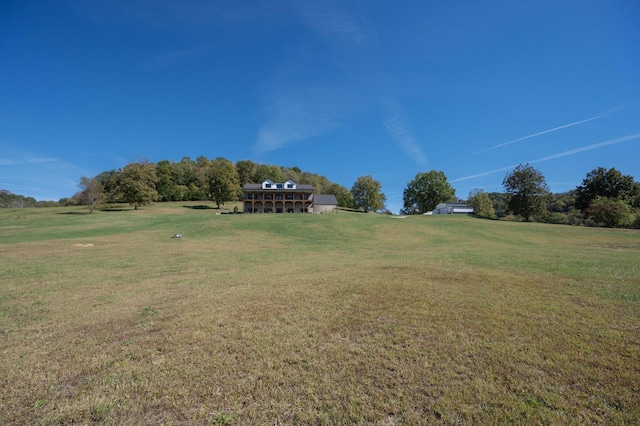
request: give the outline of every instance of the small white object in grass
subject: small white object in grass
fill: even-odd
[[[181,233],[178,233],[174,234],[173,238],[182,238],[182,234]]]

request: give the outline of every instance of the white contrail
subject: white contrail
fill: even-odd
[[[487,149],[471,154],[472,155],[477,155],[483,153],[502,147],[524,140],[535,137],[552,132],[562,129],[574,126],[595,120],[602,118],[611,113],[609,112],[604,114],[603,114],[586,119],[559,126],[549,129],[525,136],[514,140],[499,144]]]
[[[538,159],[526,162],[525,163],[533,164],[564,157],[587,151],[610,145],[618,144],[619,143],[630,140],[640,138],[640,133],[630,135],[610,140],[562,152]],[[457,179],[450,181],[453,183],[485,176],[495,173],[512,169],[518,165],[513,165],[473,175]]]
[[[587,151],[610,145],[618,144],[619,143],[630,140],[640,138],[640,132],[635,134],[631,135],[610,140],[594,144],[589,145],[584,147],[577,148],[542,158],[537,160],[530,161],[529,163],[536,163],[568,156]]]

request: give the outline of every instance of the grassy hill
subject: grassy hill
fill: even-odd
[[[81,208],[0,209],[0,424],[104,423],[119,424],[434,424],[469,423],[633,424],[640,422],[640,232],[631,231],[506,222],[447,216],[400,217],[350,213],[331,215],[233,215],[182,203],[86,214]]]

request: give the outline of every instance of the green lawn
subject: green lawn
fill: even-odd
[[[508,222],[449,216],[406,217],[350,213],[331,215],[219,214],[220,210],[191,208],[193,204],[174,203],[90,214],[79,208],[0,209],[0,424],[379,424],[640,424],[640,232]]]

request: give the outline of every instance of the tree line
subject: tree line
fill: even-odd
[[[283,182],[289,179],[301,184],[311,184],[318,193],[335,195],[340,206],[355,208],[353,198],[349,189],[330,181],[324,176],[304,171],[297,167],[286,167],[256,163],[250,160],[242,160],[235,163],[220,157],[211,160],[202,156],[194,160],[186,156],[179,162],[164,160],[154,163],[143,160],[131,163],[117,170],[105,171],[92,178],[82,177],[79,184],[80,190],[71,198],[76,203],[88,205],[91,211],[100,203],[124,203],[133,205],[136,210],[139,206],[158,201],[213,201],[218,208],[228,202],[234,202],[242,199],[242,187],[247,183],[262,182],[269,179],[275,182]]]
[[[564,193],[552,194],[541,172],[526,164],[517,166],[515,170],[507,175],[503,181],[504,193],[486,193],[479,189],[472,191],[467,200],[475,209],[476,215],[491,218],[504,218],[513,220],[536,221],[561,224],[612,227],[640,228],[640,183],[636,182],[632,176],[623,174],[614,168],[607,169],[599,167],[587,173],[581,184],[574,189]]]
[[[79,183],[80,190],[70,199],[60,199],[59,204],[86,204],[91,212],[100,203],[126,203],[137,207],[157,201],[212,201],[219,207],[227,202],[242,200],[242,187],[247,183],[258,183],[268,179],[278,183],[290,179],[298,183],[312,185],[316,193],[335,195],[339,206],[367,212],[373,211],[390,213],[386,207],[386,199],[381,183],[369,175],[359,177],[350,189],[330,181],[325,176],[303,171],[299,168],[256,163],[250,160],[242,160],[235,163],[220,157],[211,160],[201,156],[195,160],[185,157],[179,162],[164,160],[154,164],[144,160],[131,163],[118,170],[105,171],[92,178],[82,177]],[[527,164],[521,164],[503,178],[504,192],[486,192],[481,189],[471,191],[466,200],[459,199],[443,171],[418,172],[403,191],[403,207],[400,214],[422,214],[434,210],[437,205],[444,202],[465,202],[474,207],[476,216],[490,218],[576,225],[640,228],[640,185],[632,176],[624,175],[614,168],[608,169],[598,167],[587,174],[581,185],[566,193],[552,194],[541,172]],[[41,202],[3,190],[0,193],[0,207],[29,207],[49,205],[53,202]]]
[[[640,183],[636,182],[632,176],[624,175],[614,168],[608,169],[598,167],[587,174],[581,185],[566,193],[552,194],[542,173],[528,164],[521,164],[505,176],[502,182],[504,193],[487,193],[480,189],[476,189],[470,192],[466,201],[456,198],[455,191],[442,171],[419,172],[407,185],[403,192],[403,207],[400,214],[423,214],[434,210],[439,203],[463,201],[474,207],[475,215],[481,217],[512,220],[535,221],[560,224],[595,226],[640,228]]]

